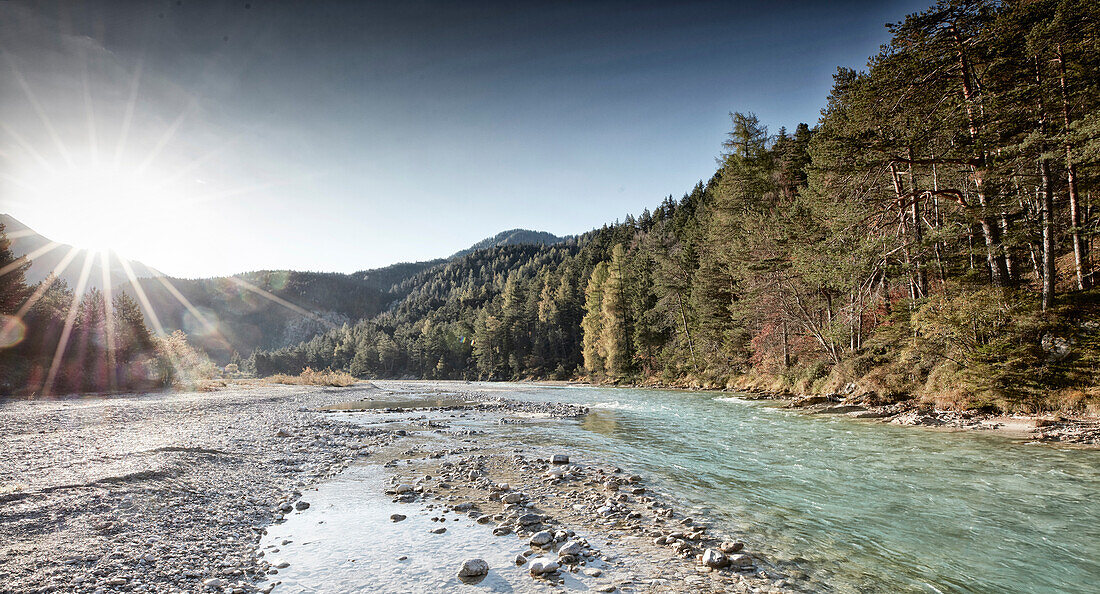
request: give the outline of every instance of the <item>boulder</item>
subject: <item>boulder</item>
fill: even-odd
[[[558,554],[561,556],[579,556],[586,546],[579,540],[572,540],[563,544],[558,550]]]
[[[569,456],[562,454],[554,454],[551,458],[551,464],[569,464]]]
[[[530,540],[530,544],[534,546],[543,546],[553,541],[553,535],[548,531],[540,531],[533,535]]]
[[[517,523],[522,526],[527,526],[537,524],[543,521],[540,515],[532,513],[527,513],[522,515],[517,519]]]
[[[458,577],[463,578],[477,577],[486,575],[489,571],[489,567],[487,562],[481,559],[470,559],[465,561],[464,561],[458,572]]]
[[[749,555],[745,554],[736,554],[729,557],[729,565],[737,567],[747,567],[753,565],[752,559]]]
[[[560,568],[559,564],[545,559],[536,559],[530,562],[529,572],[533,576],[539,576],[555,572]]]
[[[717,550],[707,548],[702,556],[702,563],[708,567],[718,569],[726,567],[730,564],[730,560],[721,552]]]
[[[408,517],[402,514],[391,514],[390,518],[392,522],[399,522],[404,520]]]

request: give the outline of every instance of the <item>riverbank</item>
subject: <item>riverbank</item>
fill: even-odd
[[[784,403],[787,407],[811,414],[828,414],[843,415],[850,418],[906,426],[944,430],[975,431],[987,432],[1028,443],[1060,444],[1089,449],[1100,449],[1100,418],[1085,416],[1074,416],[1057,413],[1045,415],[1012,415],[936,408],[929,403],[915,399],[903,400],[888,404],[875,404],[858,395],[829,394],[825,395],[778,392],[754,388],[698,387],[649,381],[636,384],[593,383],[578,380],[565,382],[557,381],[532,381],[535,385],[615,387],[741,394],[748,399],[769,400]]]
[[[643,479],[594,459],[574,456],[560,465],[534,444],[509,448],[475,431],[448,428],[448,420],[476,417],[499,425],[582,415],[579,407],[504,400],[497,394],[474,393],[483,403],[434,410],[442,419],[427,421],[424,412],[397,408],[370,413],[316,412],[321,408],[351,400],[386,396],[387,391],[368,384],[344,389],[235,385],[217,392],[142,395],[2,402],[0,415],[0,592],[230,592],[281,591],[282,576],[295,568],[270,556],[269,530],[321,509],[311,491],[357,462],[384,470],[389,491],[407,504],[409,520],[459,513],[482,534],[477,540],[486,555],[523,544],[523,562],[515,556],[510,567],[491,567],[490,572],[524,574],[512,591],[539,590],[584,582],[601,591],[786,591],[795,587],[762,556],[741,550],[744,544],[709,530],[705,521],[690,517],[647,487]],[[428,543],[404,556],[430,555],[448,576],[455,576],[464,559],[449,558],[449,547]],[[409,585],[399,580],[382,585],[381,591],[401,591]],[[421,394],[448,390],[424,385]],[[363,416],[378,417],[379,424],[363,423]],[[369,525],[354,528],[370,535]]]
[[[368,431],[313,412],[318,407],[339,401],[343,396],[328,390],[262,386],[233,386],[221,391],[71,398],[45,401],[2,401],[0,409],[0,593],[137,591],[156,592],[195,592],[214,584],[219,591],[252,592],[264,586],[258,581],[269,570],[254,549],[262,531],[283,513],[280,509],[302,489],[339,472],[366,447],[381,447],[394,439],[388,434]]]

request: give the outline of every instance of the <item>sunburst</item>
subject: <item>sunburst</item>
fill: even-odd
[[[108,358],[114,356],[115,346],[112,259],[116,260],[126,276],[127,284],[156,335],[165,336],[168,332],[129,260],[112,250],[120,232],[149,224],[150,220],[163,223],[171,218],[171,209],[190,208],[206,203],[249,194],[302,179],[273,180],[195,195],[172,190],[175,185],[233,145],[235,138],[170,172],[157,171],[157,161],[178,139],[178,132],[197,107],[197,100],[193,97],[156,138],[152,146],[135,165],[127,166],[145,68],[145,58],[138,59],[131,72],[116,143],[108,158],[101,158],[101,130],[110,127],[97,119],[87,57],[82,53],[80,100],[83,104],[85,142],[74,142],[52,121],[38,94],[11,54],[3,53],[13,79],[45,131],[46,146],[35,146],[13,121],[0,121],[0,129],[39,171],[23,171],[22,175],[0,172],[0,179],[31,194],[35,200],[75,197],[59,215],[81,221],[78,229],[90,231],[74,242],[87,249],[75,289],[41,392],[46,396],[52,392],[63,366],[94,263],[101,265]],[[6,316],[0,329],[0,349],[16,344],[24,328],[23,319],[81,254],[80,248],[71,248],[12,316]],[[201,325],[203,332],[229,346],[236,345],[231,333],[193,304],[167,277],[156,273],[154,279]],[[335,326],[316,313],[239,278],[231,277],[233,284],[295,313],[329,327]],[[1,277],[62,247],[59,242],[49,242],[0,269]],[[32,234],[30,230],[8,233],[10,240]],[[45,157],[56,152],[59,163]]]

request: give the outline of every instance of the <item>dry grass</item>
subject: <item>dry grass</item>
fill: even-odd
[[[343,371],[334,371],[330,369],[319,371],[306,367],[300,375],[277,374],[265,378],[265,382],[272,383],[298,385],[307,385],[341,387],[350,386],[357,382],[356,378]]]

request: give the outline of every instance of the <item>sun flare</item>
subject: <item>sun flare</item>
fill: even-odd
[[[112,249],[123,250],[140,242],[159,225],[163,225],[170,220],[177,200],[163,187],[163,181],[146,174],[109,166],[81,166],[58,170],[39,179],[35,189],[42,206],[56,214],[56,223],[70,227],[57,234],[70,240],[79,247],[100,250]]]

